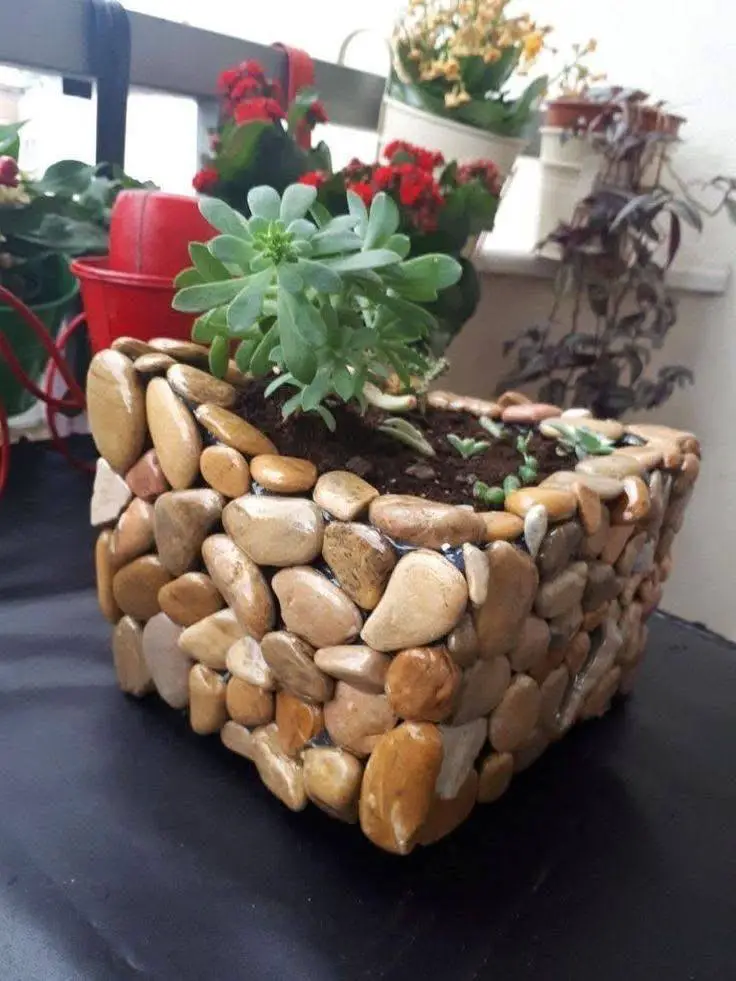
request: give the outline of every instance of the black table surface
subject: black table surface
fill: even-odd
[[[175,981],[335,981],[430,979],[529,981],[704,981],[736,978],[736,655],[726,641],[669,617],[654,617],[648,654],[635,695],[603,720],[579,727],[519,778],[499,804],[482,807],[448,840],[399,860],[374,849],[356,828],[342,825],[312,808],[293,815],[266,791],[249,763],[223,751],[217,739],[193,736],[180,716],[151,699],[139,704],[116,690],[109,651],[109,629],[96,608],[90,555],[94,537],[87,524],[89,482],[40,445],[15,450],[9,491],[0,503],[0,981],[110,981],[153,978]]]

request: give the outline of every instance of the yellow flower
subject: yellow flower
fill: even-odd
[[[538,56],[542,49],[544,41],[542,33],[538,31],[534,31],[528,34],[524,41],[524,57],[528,60],[532,60]]]
[[[462,86],[458,86],[450,92],[446,93],[444,98],[445,106],[448,108],[456,108],[472,100],[469,95]]]
[[[495,48],[488,48],[483,54],[483,61],[486,63],[494,63],[501,59],[502,53],[499,49]]]

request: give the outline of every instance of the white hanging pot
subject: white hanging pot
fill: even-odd
[[[579,202],[590,193],[600,162],[599,156],[584,136],[577,136],[557,127],[542,127],[540,131],[541,140],[540,151],[540,193],[536,239],[540,243],[563,222],[569,223]]]

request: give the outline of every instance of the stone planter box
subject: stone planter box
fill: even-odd
[[[121,340],[94,358],[87,383],[90,421],[100,456],[92,504],[92,522],[101,527],[95,553],[99,602],[112,627],[112,653],[121,689],[134,697],[156,692],[173,708],[186,712],[196,733],[217,734],[228,749],[244,757],[274,795],[295,812],[313,803],[338,819],[356,823],[377,846],[401,854],[435,841],[459,826],[476,804],[499,799],[513,778],[577,723],[603,714],[617,695],[629,693],[645,648],[648,617],[657,605],[671,568],[671,548],[699,470],[699,445],[693,435],[658,426],[629,424],[628,441],[608,457],[592,457],[506,499],[509,510],[482,513],[416,498],[386,495],[348,471],[318,474],[312,462],[280,456],[269,438],[230,411],[239,384],[248,384],[233,367],[225,384],[199,371],[207,352],[192,343]],[[436,391],[431,398],[434,407],[526,419],[539,414],[511,392],[498,405]],[[588,421],[590,426],[622,435],[620,423]]]

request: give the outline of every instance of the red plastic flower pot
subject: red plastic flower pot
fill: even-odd
[[[184,268],[191,265],[188,250],[191,241],[209,241],[217,233],[201,215],[196,198],[149,190],[125,190],[118,195],[111,215],[109,270],[172,279]]]
[[[79,278],[92,348],[95,353],[108,347],[117,336],[130,336],[143,340],[164,336],[179,339],[189,339],[194,317],[173,310],[171,305],[175,289],[169,277],[134,274],[109,268],[109,258],[105,257],[76,258],[71,264],[72,272]]]

